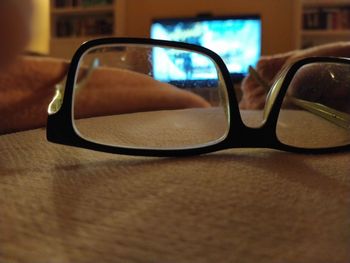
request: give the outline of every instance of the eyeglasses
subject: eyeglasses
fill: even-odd
[[[350,60],[345,58],[317,57],[300,60],[284,70],[269,90],[264,110],[240,110],[229,71],[222,58],[212,51],[196,45],[161,40],[126,38],[108,38],[93,40],[85,43],[78,49],[72,59],[65,86],[57,85],[56,94],[49,107],[49,115],[47,125],[47,138],[51,142],[105,152],[132,155],[155,156],[179,156],[201,154],[225,149],[242,147],[269,148],[293,152],[310,153],[323,153],[350,149]],[[260,123],[252,128],[244,122],[242,117]],[[229,55],[225,59],[235,61]]]

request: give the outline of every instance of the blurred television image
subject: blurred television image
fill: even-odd
[[[248,66],[255,66],[261,54],[261,20],[259,16],[255,15],[249,16],[211,17],[180,18],[166,19],[156,19],[152,21],[150,34],[151,38],[158,39],[176,41],[199,45],[207,48],[217,53],[224,61],[229,71],[234,82],[240,81],[248,72]],[[216,70],[211,63],[202,56],[186,52],[179,52],[179,55],[169,51],[167,55],[164,51],[154,52],[153,57],[153,73],[156,79],[172,81],[181,81],[208,80],[217,78]],[[168,67],[164,67],[164,62],[167,62]],[[169,72],[165,72],[165,68],[169,68]]]

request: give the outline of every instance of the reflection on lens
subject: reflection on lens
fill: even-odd
[[[176,48],[135,44],[113,44],[91,49],[82,57],[77,73],[74,94],[74,123],[77,130],[84,138],[103,144],[132,148],[171,149],[201,146],[215,143],[223,139],[228,131],[229,115],[226,88],[218,68],[214,61],[209,57],[200,53]]]
[[[280,141],[284,143],[292,146],[308,148],[322,148],[346,145],[350,143],[350,66],[346,64],[336,63],[312,63],[303,66],[297,71],[288,88],[278,120],[277,127],[277,135]]]

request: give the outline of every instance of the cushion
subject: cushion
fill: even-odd
[[[0,204],[1,208],[0,227],[0,261],[46,262],[51,261],[66,262],[286,262],[350,262],[350,176],[350,153],[311,155],[291,153],[267,149],[234,149],[198,156],[175,158],[157,158],[114,155],[48,143],[45,138],[45,129],[27,131],[0,136]]]

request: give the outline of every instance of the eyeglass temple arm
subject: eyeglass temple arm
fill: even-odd
[[[295,105],[300,107],[333,123],[341,127],[346,129],[350,129],[350,115],[344,112],[339,111],[332,108],[319,103],[316,103],[307,101],[300,99],[295,98],[291,96],[288,96],[288,99]]]
[[[311,102],[296,98],[292,96],[286,96],[293,104],[310,112],[331,122],[341,127],[346,129],[350,129],[350,115],[319,103]],[[249,72],[254,79],[268,92],[270,90],[270,86],[267,83],[258,73],[253,67],[249,66]]]
[[[50,115],[56,113],[60,108],[63,102],[63,100],[65,89],[65,84],[67,79],[66,75],[65,78],[61,81],[55,85],[55,94],[53,98],[48,107],[48,114]],[[77,90],[81,89],[81,87],[85,86],[93,71],[93,70],[99,66],[99,60],[96,58],[94,58],[87,72],[79,82],[75,85],[75,89]]]

